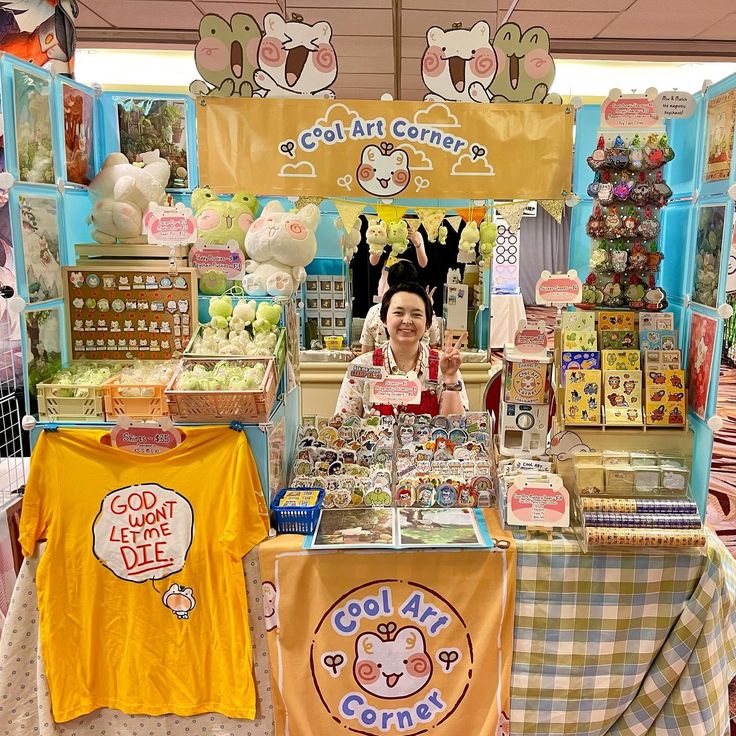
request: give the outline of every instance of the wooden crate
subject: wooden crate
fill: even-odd
[[[77,263],[79,267],[100,265],[139,268],[168,266],[171,247],[143,244],[115,244],[105,245],[97,243],[90,244],[77,244],[75,248]],[[184,268],[188,266],[188,245],[181,245],[173,248],[176,267]]]
[[[223,423],[234,421],[257,423],[268,421],[275,401],[278,380],[274,358],[192,358],[182,359],[165,391],[169,409],[172,420],[182,423]],[[199,364],[211,368],[220,362],[228,362],[237,365],[253,365],[259,362],[267,366],[261,386],[257,389],[246,391],[186,391],[174,388],[181,374],[187,367]]]

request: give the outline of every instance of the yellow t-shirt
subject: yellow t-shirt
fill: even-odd
[[[159,456],[131,454],[102,444],[106,429],[66,429],[42,433],[33,453],[20,524],[20,540],[25,556],[33,555],[36,542],[46,537],[47,546],[38,567],[37,582],[40,616],[41,651],[49,685],[54,719],[61,723],[104,706],[132,714],[177,714],[185,716],[214,711],[235,718],[254,719],[256,699],[242,557],[268,534],[268,518],[257,470],[245,433],[222,427],[187,427],[183,443]]]

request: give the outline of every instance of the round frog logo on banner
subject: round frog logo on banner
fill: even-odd
[[[188,500],[174,491],[153,483],[130,486],[115,490],[105,496],[93,525],[93,552],[102,564],[118,577],[124,580],[137,583],[164,578],[177,572],[183,568],[194,534],[193,510]]]
[[[473,670],[473,648],[470,634],[463,619],[450,602],[429,588],[396,579],[383,579],[360,586],[339,599],[323,616],[314,633],[311,649],[311,669],[313,680],[321,701],[333,719],[350,731],[363,734],[399,734],[410,736],[425,732],[452,717],[466,694]]]

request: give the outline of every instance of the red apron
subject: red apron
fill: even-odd
[[[439,403],[436,386],[438,385],[440,356],[437,350],[429,349],[429,385],[435,385],[434,389],[426,389],[421,392],[419,404],[403,406],[396,406],[388,404],[373,404],[371,408],[381,415],[392,415],[401,413],[420,414],[428,414],[436,417],[439,413]],[[373,351],[373,366],[383,367],[384,363],[384,353],[383,348],[378,348]]]

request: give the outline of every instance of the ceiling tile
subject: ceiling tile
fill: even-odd
[[[328,20],[333,30],[333,35],[341,36],[392,36],[393,18],[391,9],[362,9],[358,11],[342,8],[326,8],[300,7],[289,3],[287,7],[289,14],[293,11],[302,15],[305,22],[312,24],[322,20]]]
[[[79,3],[79,15],[74,21],[76,27],[89,27],[93,28],[110,27],[110,24],[108,23],[90,8],[83,3]]]
[[[402,34],[403,38],[412,37],[418,37],[425,38],[427,30],[433,26],[438,26],[447,30],[452,28],[453,23],[461,22],[466,29],[471,28],[478,20],[485,20],[490,24],[492,31],[495,30],[495,14],[486,12],[471,11],[467,12],[459,12],[455,10],[408,10],[404,9],[402,13]]]
[[[646,38],[669,39],[691,39],[733,11],[733,0],[710,0],[706,3],[699,3],[696,11],[694,3],[683,0],[637,0],[628,10],[622,13],[601,32],[597,36],[607,38]]]
[[[94,11],[113,26],[121,28],[174,29],[185,29],[189,30],[197,28],[202,14],[193,3],[186,0],[173,0],[153,2],[146,0],[94,0]]]
[[[635,0],[519,0],[514,15],[519,11],[528,11],[532,12],[547,11],[563,12],[576,11],[599,12],[619,12],[628,8]],[[498,0],[498,7],[502,20],[511,3],[507,0]],[[679,0],[671,0],[675,3]],[[511,20],[515,21],[513,15]]]
[[[229,0],[218,0],[214,2],[195,0],[195,4],[203,14],[217,14],[229,21],[233,14],[238,13],[246,13],[255,18],[260,25],[262,25],[262,20],[266,13],[273,12],[281,12],[281,8],[277,3],[265,1],[259,2],[248,2],[247,5],[241,2],[236,3]]]
[[[452,4],[452,9],[448,9],[448,4],[447,0],[402,0],[402,8],[405,12],[407,10],[430,11],[446,11],[450,16],[457,11],[467,11],[478,12],[478,4],[477,0],[454,0]],[[496,0],[483,0],[483,15],[492,15],[496,9]],[[450,20],[450,27],[452,22],[455,22]]]
[[[617,13],[571,11],[567,12],[556,11],[552,12],[521,11],[517,9],[510,19],[524,29],[539,26],[545,27],[552,39],[559,38],[584,38],[588,39],[596,36],[603,28],[617,17]],[[499,24],[503,19],[503,13],[499,10]]]
[[[699,38],[713,40],[736,40],[736,13],[733,13],[720,20],[720,21],[706,29],[696,37]]]

